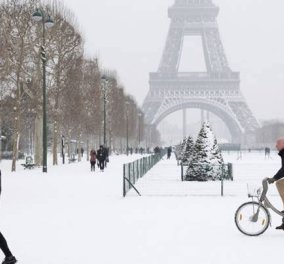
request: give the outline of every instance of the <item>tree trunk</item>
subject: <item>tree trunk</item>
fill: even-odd
[[[14,136],[13,148],[12,165],[12,172],[16,171],[16,163],[18,156],[19,141],[20,137],[20,132],[17,130]]]
[[[57,152],[58,144],[58,130],[56,125],[57,123],[55,122],[53,133],[53,165],[58,165],[58,150]]]
[[[19,143],[20,135],[20,98],[21,94],[20,96],[21,89],[20,91],[20,86],[17,86],[17,94],[15,114],[15,131],[13,139],[13,146],[12,165],[12,172],[16,171],[16,162],[18,158]]]
[[[87,144],[86,148],[87,146],[86,153],[87,161],[89,161],[89,152],[90,154],[89,145],[89,139],[87,139]]]
[[[77,141],[77,145],[78,157],[78,162],[82,161],[81,160],[81,136],[79,136]]]

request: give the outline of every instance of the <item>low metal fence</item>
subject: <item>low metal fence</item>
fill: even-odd
[[[226,163],[228,164],[216,165],[204,165],[204,166],[209,168],[207,169],[209,172],[212,168],[212,167],[220,173],[221,172],[219,179],[221,183],[221,196],[223,196],[224,192],[224,181],[227,180],[227,181],[229,180],[233,181],[233,164],[231,163]],[[186,174],[189,164],[187,163],[182,163],[180,164],[181,168],[181,181],[185,181],[187,176]],[[200,166],[200,164],[197,165]],[[206,168],[204,169],[206,170]]]
[[[161,160],[166,153],[167,152],[163,150],[161,153],[142,158],[133,162],[129,163],[123,165],[123,195],[125,198],[126,194],[133,188],[141,197],[141,195],[138,190],[134,186],[137,181],[141,178],[155,165]]]
[[[218,170],[221,174],[220,180],[232,180],[233,182],[233,167],[232,163],[226,163],[228,164],[216,165],[204,165],[204,166],[209,168],[207,170],[210,171],[210,168],[215,167],[213,168]],[[184,181],[186,177],[186,173],[189,165],[188,163],[182,163],[180,164],[181,168],[181,180]],[[200,166],[200,164],[197,165]],[[206,168],[204,169],[206,170]]]

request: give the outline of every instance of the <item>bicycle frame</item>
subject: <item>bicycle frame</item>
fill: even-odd
[[[261,205],[268,209],[270,209],[280,216],[284,217],[284,213],[283,213],[274,207],[268,199],[266,195],[267,195],[268,189],[268,178],[264,178],[262,182],[263,190],[260,196],[261,197],[255,196],[248,196],[252,198],[255,197],[257,197],[258,198],[259,206],[256,213],[251,217],[251,221],[253,222],[257,222],[258,219],[259,209]]]

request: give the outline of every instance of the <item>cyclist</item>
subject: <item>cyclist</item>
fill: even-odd
[[[279,152],[278,156],[279,155],[281,157],[282,161],[282,166],[281,168],[273,178],[269,178],[268,181],[269,184],[276,182],[276,184],[278,191],[283,203],[283,209],[284,207],[284,138],[281,138],[277,140],[276,144],[276,148]],[[280,226],[276,227],[276,229],[283,230],[284,230],[284,218],[283,216],[282,223]],[[284,211],[282,211],[283,212],[284,214]]]

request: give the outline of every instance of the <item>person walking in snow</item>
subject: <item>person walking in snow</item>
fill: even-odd
[[[2,263],[3,264],[14,264],[18,261],[16,259],[11,252],[9,248],[6,240],[0,231],[0,248],[3,253],[4,253],[5,257],[5,258]],[[0,196],[1,194],[1,169],[0,171]]]
[[[18,261],[16,259],[11,252],[9,248],[6,240],[0,231],[0,247],[5,256],[5,258],[2,263],[3,264],[14,264]]]
[[[168,146],[167,153],[167,159],[170,159],[171,157],[172,149],[171,145],[169,148]]]
[[[97,156],[96,151],[92,149],[90,153],[90,157],[91,171],[95,171],[95,168]]]
[[[282,139],[278,139],[276,143],[276,147],[279,152],[279,154],[278,154],[281,158],[282,162],[282,166],[281,168],[273,178],[269,178],[268,181],[269,184],[276,182],[276,186],[278,190],[278,192],[282,200],[283,204],[283,210],[284,208],[284,138],[280,138]],[[276,229],[280,230],[284,230],[284,216],[282,219],[282,223],[281,225],[276,227]],[[284,214],[284,211],[282,211],[283,212]]]
[[[106,158],[106,154],[104,150],[104,147],[101,145],[99,149],[98,151],[97,149],[97,158],[99,162],[99,167],[101,171],[104,171],[105,162]]]
[[[266,158],[270,159],[270,148],[269,147],[265,147],[265,160]]]

